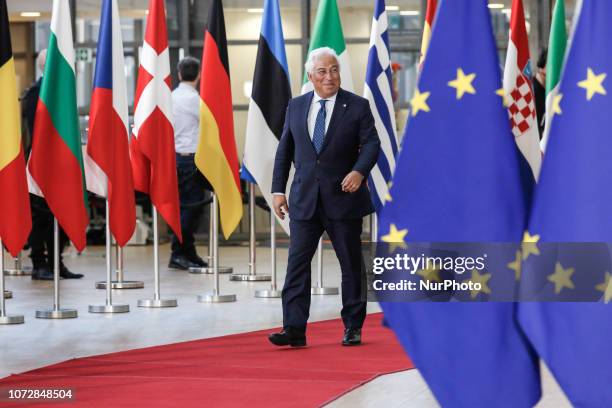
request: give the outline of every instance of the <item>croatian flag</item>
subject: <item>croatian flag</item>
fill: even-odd
[[[529,52],[528,38],[522,0],[512,0],[512,7],[509,40],[503,79],[505,104],[507,104],[513,132],[517,146],[531,169],[535,180],[539,177],[542,159],[542,153],[540,147],[535,104],[535,97],[533,92],[531,63]]]
[[[398,141],[397,137],[395,115],[392,97],[391,66],[388,35],[388,22],[384,0],[377,0],[375,7],[371,33],[364,91],[364,97],[369,100],[372,113],[375,119],[375,124],[381,143],[381,150],[376,164],[370,174],[368,182],[373,203],[378,214],[388,198],[389,184],[395,169],[395,160],[398,150]]]
[[[108,199],[110,211],[110,229],[119,245],[124,246],[132,236],[135,226],[135,205],[132,173],[129,154],[128,134],[128,109],[123,48],[117,0],[103,0],[97,53],[97,57],[90,113],[89,133],[85,163],[88,190]]]

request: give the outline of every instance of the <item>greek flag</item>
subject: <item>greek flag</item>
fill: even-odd
[[[373,202],[377,213],[379,213],[388,197],[389,186],[395,167],[395,160],[398,150],[398,143],[391,85],[391,66],[388,35],[388,22],[384,0],[377,0],[375,7],[371,33],[364,91],[364,97],[369,100],[376,127],[381,143],[381,150],[377,163],[372,170],[368,181]]]

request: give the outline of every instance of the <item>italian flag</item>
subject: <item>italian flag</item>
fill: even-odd
[[[565,9],[563,0],[557,0],[554,7],[550,33],[547,59],[546,80],[546,118],[544,134],[541,143],[541,147],[544,152],[549,136],[550,125],[555,111],[553,104],[558,93],[560,79],[563,66],[567,42],[567,33],[565,23]]]
[[[53,5],[50,36],[46,62],[36,114],[31,155],[28,164],[30,192],[44,197],[57,220],[77,249],[82,252],[86,244],[86,229],[89,222],[86,207],[87,202],[76,94],[75,72],[74,68],[75,56],[73,44],[69,4],[69,0],[54,0]]]
[[[333,49],[339,57],[341,80],[341,87],[353,93],[354,89],[350,66],[350,62],[343,34],[342,27],[336,0],[321,0],[318,7],[308,53],[315,49],[323,47],[328,47]],[[305,72],[303,81],[302,94],[306,93],[314,89]]]

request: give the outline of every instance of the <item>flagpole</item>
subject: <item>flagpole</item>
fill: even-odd
[[[2,293],[2,296],[0,296],[0,325],[13,324],[20,324],[24,323],[24,315],[6,315],[5,294],[5,279],[4,274],[0,274],[0,293]],[[1,237],[0,240],[0,271],[4,271],[4,248]]]
[[[79,315],[76,309],[60,309],[60,288],[59,284],[60,276],[60,253],[59,230],[59,225],[57,220],[54,216],[54,266],[53,264],[54,272],[54,304],[53,309],[47,310],[40,310],[36,311],[36,318],[51,319],[58,319],[75,318]]]
[[[129,305],[125,304],[115,305],[112,304],[111,266],[112,260],[111,250],[112,244],[110,226],[110,212],[108,199],[105,200],[106,214],[106,246],[105,250],[106,266],[106,301],[105,305],[89,305],[89,313],[124,313],[129,312]]]
[[[249,183],[249,226],[250,230],[249,239],[249,274],[233,274],[230,278],[231,281],[243,281],[247,282],[260,281],[271,281],[271,276],[267,274],[256,274],[256,240],[255,217],[255,191],[256,185],[253,183]]]
[[[123,248],[118,245],[115,240],[115,247],[116,269],[116,280],[111,281],[111,289],[140,289],[144,288],[144,281],[124,280],[124,269]],[[96,289],[106,289],[106,281],[100,281],[96,283]]]
[[[339,289],[336,287],[324,287],[323,284],[323,239],[322,236],[319,240],[317,251],[317,286],[311,288],[311,295],[336,295],[339,293]]]
[[[215,274],[212,266],[214,255],[213,257],[214,239],[215,233],[213,224],[214,212],[213,203],[210,204],[209,225],[209,241],[208,246],[207,267],[195,267],[189,268],[189,273],[198,274]],[[233,267],[221,266],[217,267],[219,274],[231,274],[233,271]]]
[[[270,235],[271,247],[270,245],[271,253],[271,285],[270,289],[260,290],[255,291],[255,297],[260,298],[277,298],[281,297],[282,292],[277,289],[276,261],[276,218],[274,213],[271,208],[270,215]]]
[[[213,249],[212,266],[214,277],[214,285],[213,292],[201,295],[198,296],[198,302],[205,303],[211,303],[232,302],[236,301],[236,295],[232,294],[226,295],[220,295],[218,263],[218,202],[216,194],[213,191],[213,199],[212,206],[213,210],[212,215],[213,235]]]
[[[160,292],[159,251],[158,219],[158,212],[154,205],[152,205],[154,244],[154,297],[151,299],[144,299],[138,300],[138,307],[160,308],[167,307],[177,307],[177,299],[161,299]]]
[[[25,269],[22,265],[21,255],[21,251],[14,259],[14,265],[13,269],[8,269],[4,270],[4,275],[11,276],[28,276],[32,274],[32,270],[29,268]],[[1,271],[4,268],[0,268]]]
[[[371,242],[377,242],[378,232],[378,220],[377,213],[372,213],[370,218],[371,224]]]

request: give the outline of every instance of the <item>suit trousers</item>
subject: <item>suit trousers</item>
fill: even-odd
[[[31,256],[33,267],[38,268],[47,267],[52,269],[54,264],[54,217],[44,198],[30,193],[31,210],[32,216],[32,229],[30,233],[28,241],[31,248]],[[62,264],[62,253],[68,243],[68,237],[60,226],[60,264]]]
[[[176,159],[180,206],[180,218],[183,242],[180,242],[174,233],[172,233],[172,256],[182,256],[191,257],[197,255],[196,251],[194,234],[200,223],[204,208],[204,203],[207,197],[207,183],[202,175],[197,168],[194,162],[194,155],[185,155],[177,154]]]
[[[361,248],[362,219],[332,220],[327,217],[319,198],[316,210],[312,219],[306,220],[290,220],[291,237],[289,251],[287,273],[282,293],[283,317],[283,328],[305,333],[311,300],[311,262],[317,248],[319,239],[325,230],[328,234],[340,264],[342,281],[342,306],[341,315],[345,328],[358,329],[362,327],[366,316],[365,269]]]

